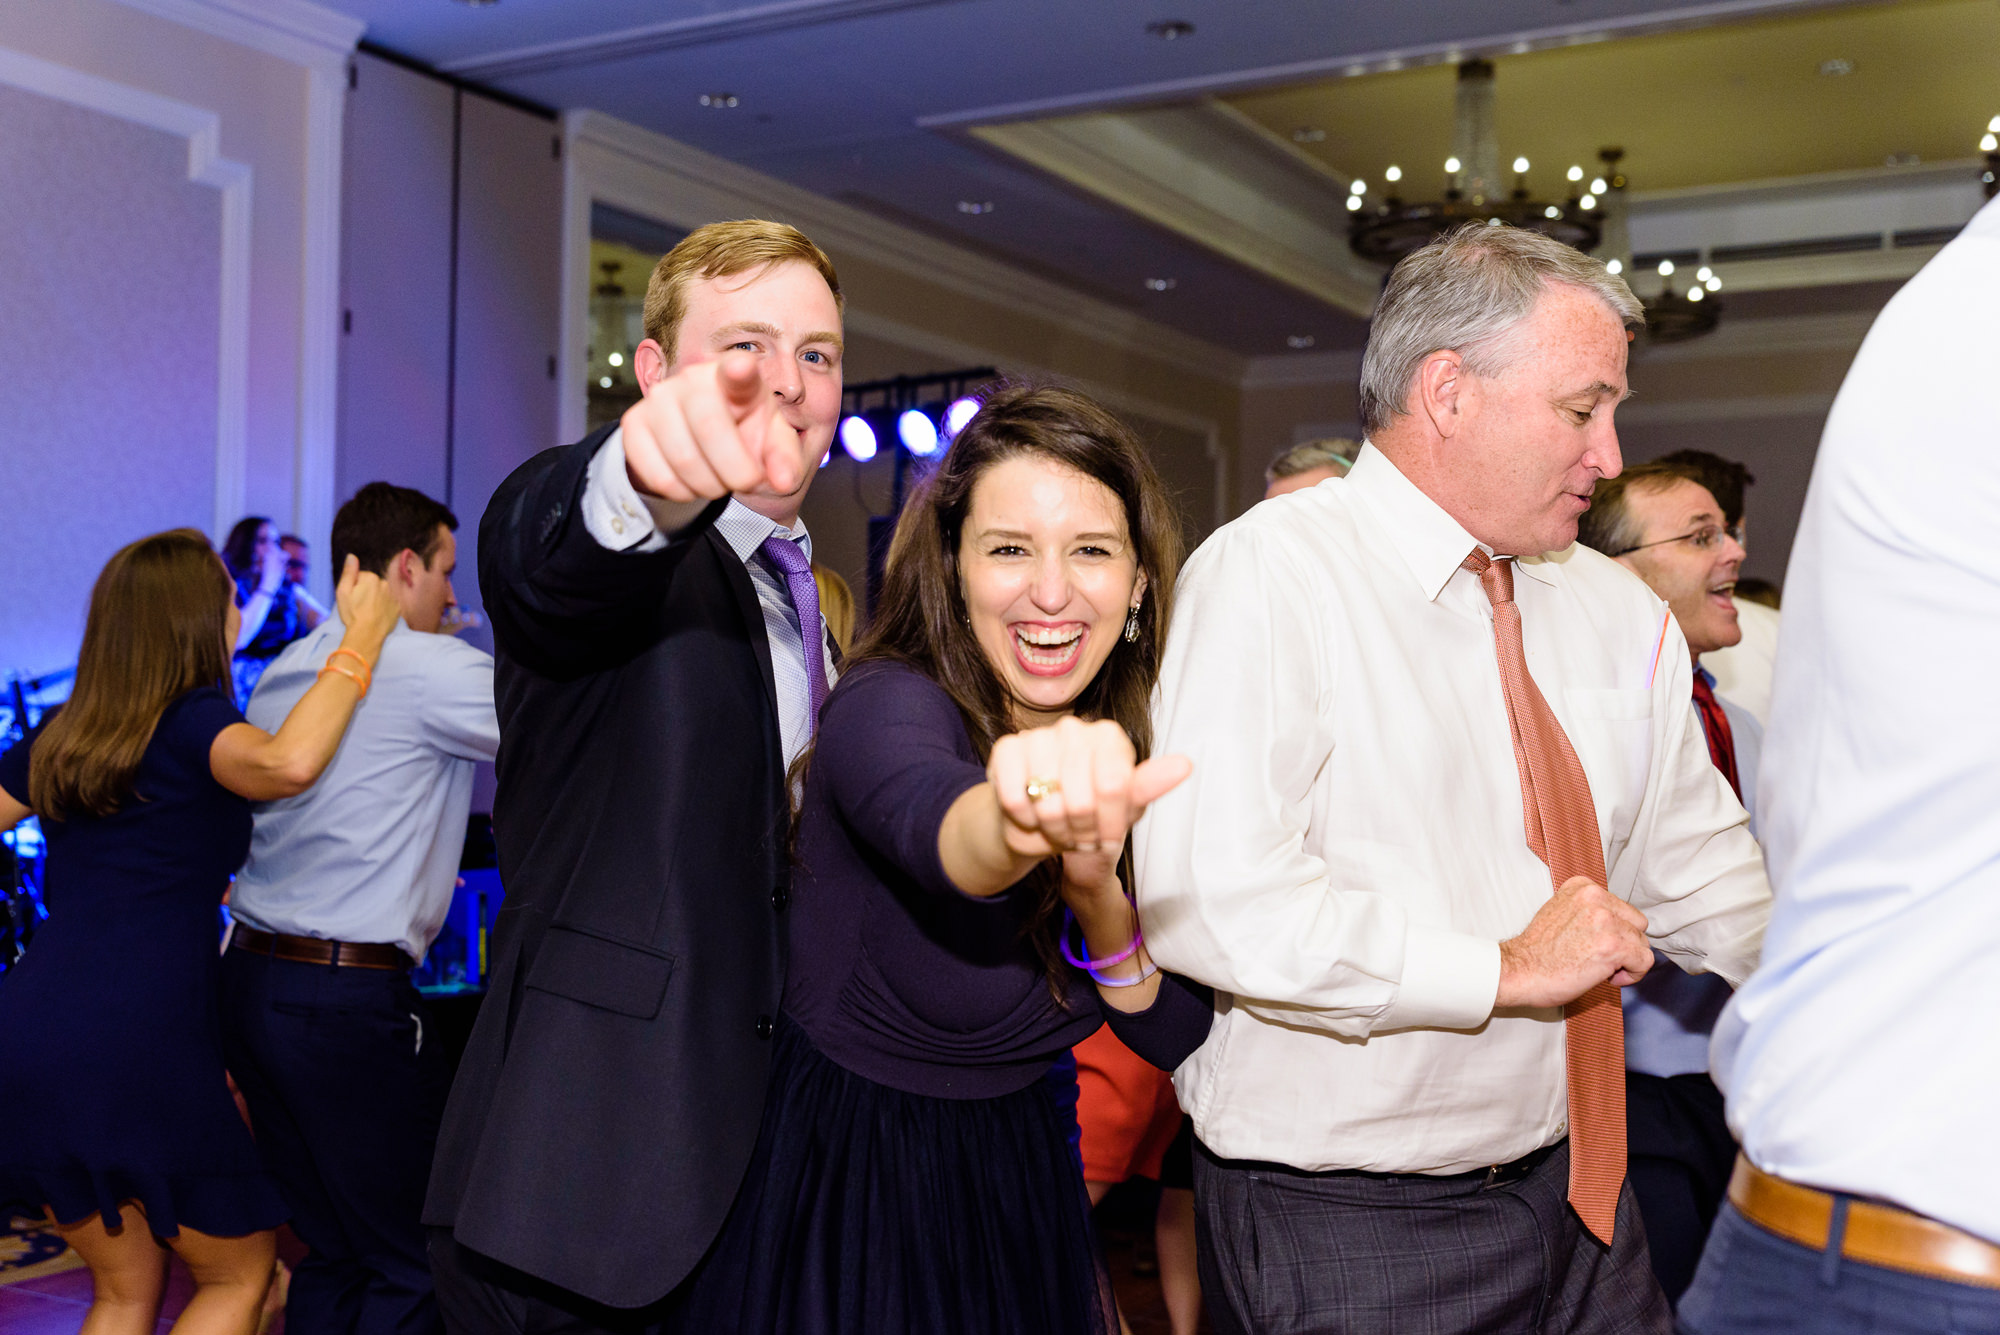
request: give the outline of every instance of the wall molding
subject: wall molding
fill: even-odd
[[[764,3],[630,27],[609,32],[485,53],[439,66],[448,73],[495,80],[653,54],[667,50],[742,39],[776,31],[787,31],[845,20],[957,2],[953,0],[772,0]]]
[[[1768,395],[1652,402],[1637,398],[1619,408],[1617,422],[1624,427],[1823,416],[1830,410],[1836,396],[1833,392],[1820,391],[1783,395]]]
[[[304,0],[118,0],[125,5],[296,64],[342,63],[366,30],[365,22]]]
[[[303,178],[300,330],[291,527],[305,534],[329,532],[335,508],[338,395],[338,343],[342,144],[347,61],[366,29],[365,22],[305,0],[118,0],[129,7],[305,68],[307,80],[305,143],[301,145]],[[233,482],[234,498],[227,506],[218,495],[219,534],[244,511],[243,468],[240,449]],[[331,594],[331,571],[316,566],[312,580],[322,597]],[[245,205],[244,336],[247,349],[247,199]],[[238,400],[247,406],[247,371]]]
[[[252,167],[220,156],[221,121],[218,113],[0,47],[0,83],[101,114],[185,138],[188,144],[188,180],[217,188],[221,194],[217,394],[213,523],[218,541],[244,510],[249,386]]]
[[[1048,280],[722,159],[596,111],[571,111],[562,119],[565,142],[564,334],[560,353],[565,436],[580,435],[585,409],[582,370],[588,342],[589,210],[594,200],[687,229],[727,217],[766,216],[792,222],[835,253],[852,255],[989,304],[1060,325],[1107,347],[1233,388],[1247,363],[1240,355]],[[1147,414],[1165,422],[1166,406],[1153,405]],[[850,305],[849,320],[867,319]]]
[[[1804,315],[1733,320],[1725,313],[1716,332],[1687,342],[1644,347],[1632,361],[1636,367],[1708,360],[1737,360],[1748,357],[1824,353],[1854,354],[1878,316],[1878,311],[1847,311],[1818,315]]]

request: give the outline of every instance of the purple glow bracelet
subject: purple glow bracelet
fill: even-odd
[[[1096,960],[1080,957],[1070,946],[1071,929],[1075,928],[1081,938],[1081,928],[1070,909],[1065,907],[1065,925],[1059,936],[1059,947],[1064,958],[1072,965],[1098,978],[1097,970],[1115,965],[1131,958],[1143,943],[1143,932],[1135,928],[1134,937],[1127,947],[1115,955]],[[1097,979],[1111,986],[1131,985],[1127,981]]]

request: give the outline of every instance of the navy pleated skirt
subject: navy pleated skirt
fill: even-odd
[[[1046,1080],[997,1099],[955,1100],[908,1093],[869,1081],[826,1058],[795,1023],[783,1020],[775,1037],[774,1066],[758,1143],[741,1192],[720,1237],[689,1290],[683,1330],[772,1335],[1104,1335],[1110,1300],[1090,1228],[1088,1199],[1070,1137],[1072,1124]]]

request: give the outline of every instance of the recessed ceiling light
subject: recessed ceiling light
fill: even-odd
[[[1148,34],[1167,41],[1175,41],[1193,34],[1196,29],[1191,22],[1180,20],[1163,20],[1147,23],[1145,30]]]
[[[492,6],[498,0],[457,0],[457,2],[469,8],[483,8]]]
[[[1897,152],[1887,155],[1884,165],[1890,167],[1901,167],[1916,166],[1921,164],[1921,158],[1919,154],[1904,152]]]
[[[1853,64],[1849,59],[1835,57],[1827,59],[1821,62],[1818,68],[1818,73],[1823,76],[1832,77],[1839,77],[1849,75],[1855,70]]]
[[[1144,284],[1147,289],[1157,292],[1164,292],[1174,289],[1177,285],[1177,279],[1173,277],[1150,277],[1144,280]]]
[[[1288,347],[1294,350],[1305,350],[1314,346],[1316,341],[1315,336],[1308,334],[1294,334],[1288,336],[1286,341]]]
[[[1291,136],[1294,142],[1303,144],[1324,142],[1327,133],[1321,128],[1308,126],[1302,126],[1293,130]]]
[[[993,212],[996,205],[990,200],[980,201],[962,199],[957,202],[957,210],[961,213],[971,215],[981,215]]]
[[[739,99],[736,94],[724,92],[702,93],[698,99],[700,106],[716,109],[731,109],[739,106]]]

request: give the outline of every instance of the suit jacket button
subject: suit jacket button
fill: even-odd
[[[789,900],[789,893],[787,887],[779,886],[772,891],[771,900],[773,908],[778,911],[786,910]]]
[[[765,1040],[770,1038],[773,1032],[773,1020],[768,1014],[760,1014],[757,1018],[755,1024],[755,1034],[758,1039]]]

